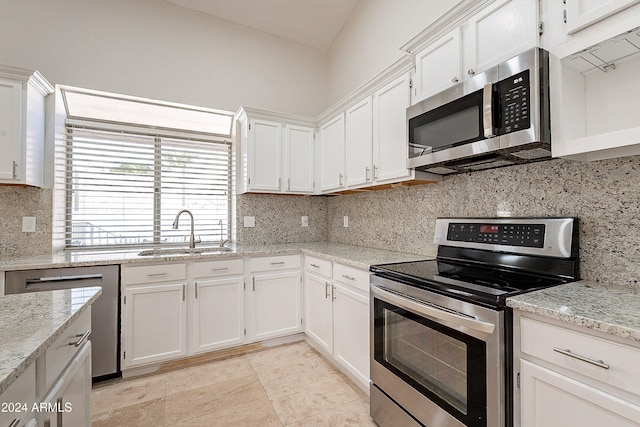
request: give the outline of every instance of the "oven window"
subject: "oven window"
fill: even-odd
[[[459,145],[485,139],[482,124],[482,91],[477,91],[466,96],[420,115],[409,120],[409,157],[415,157]]]
[[[468,426],[486,426],[486,345],[483,341],[442,325],[420,316],[376,299],[375,303],[374,358],[383,365],[435,403]]]

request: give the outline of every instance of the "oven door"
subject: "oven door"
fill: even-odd
[[[372,280],[371,379],[375,387],[386,395],[392,403],[399,406],[423,425],[445,427],[456,426],[479,427],[493,427],[504,426],[505,410],[504,346],[498,343],[502,338],[502,312],[484,308],[384,279],[376,278]],[[384,422],[376,418],[376,414],[387,412],[384,408],[371,407],[371,411],[375,421],[384,427]],[[376,405],[380,405],[380,399],[376,398]]]

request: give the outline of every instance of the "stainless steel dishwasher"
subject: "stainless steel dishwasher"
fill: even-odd
[[[49,269],[41,269],[18,271],[7,271],[5,277],[5,294],[11,294],[64,289],[70,289],[91,286],[102,286],[102,295],[93,303],[91,316],[92,324],[92,331],[89,337],[92,342],[92,375],[94,382],[120,376],[120,337],[119,294],[120,290],[119,275],[119,265],[108,266],[72,267]]]

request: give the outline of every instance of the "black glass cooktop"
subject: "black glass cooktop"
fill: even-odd
[[[498,267],[487,267],[470,263],[435,260],[425,260],[412,262],[375,265],[370,269],[375,275],[457,298],[493,307],[504,307],[506,298],[515,295],[557,285],[571,281],[565,278],[531,274]]]

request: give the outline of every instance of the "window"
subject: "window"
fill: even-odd
[[[195,236],[206,242],[218,242],[229,237],[231,210],[231,146],[229,142],[215,136],[190,132],[185,133],[183,129],[158,132],[156,128],[113,126],[114,120],[103,111],[104,122],[67,120],[66,128],[65,167],[66,199],[65,231],[67,247],[93,247],[185,243],[189,241],[190,217],[182,214],[177,231],[172,226],[177,213],[184,208],[190,210],[194,217]],[[144,122],[144,108],[139,116],[134,108],[127,113],[135,116],[131,123]],[[113,106],[107,103],[107,110]]]

